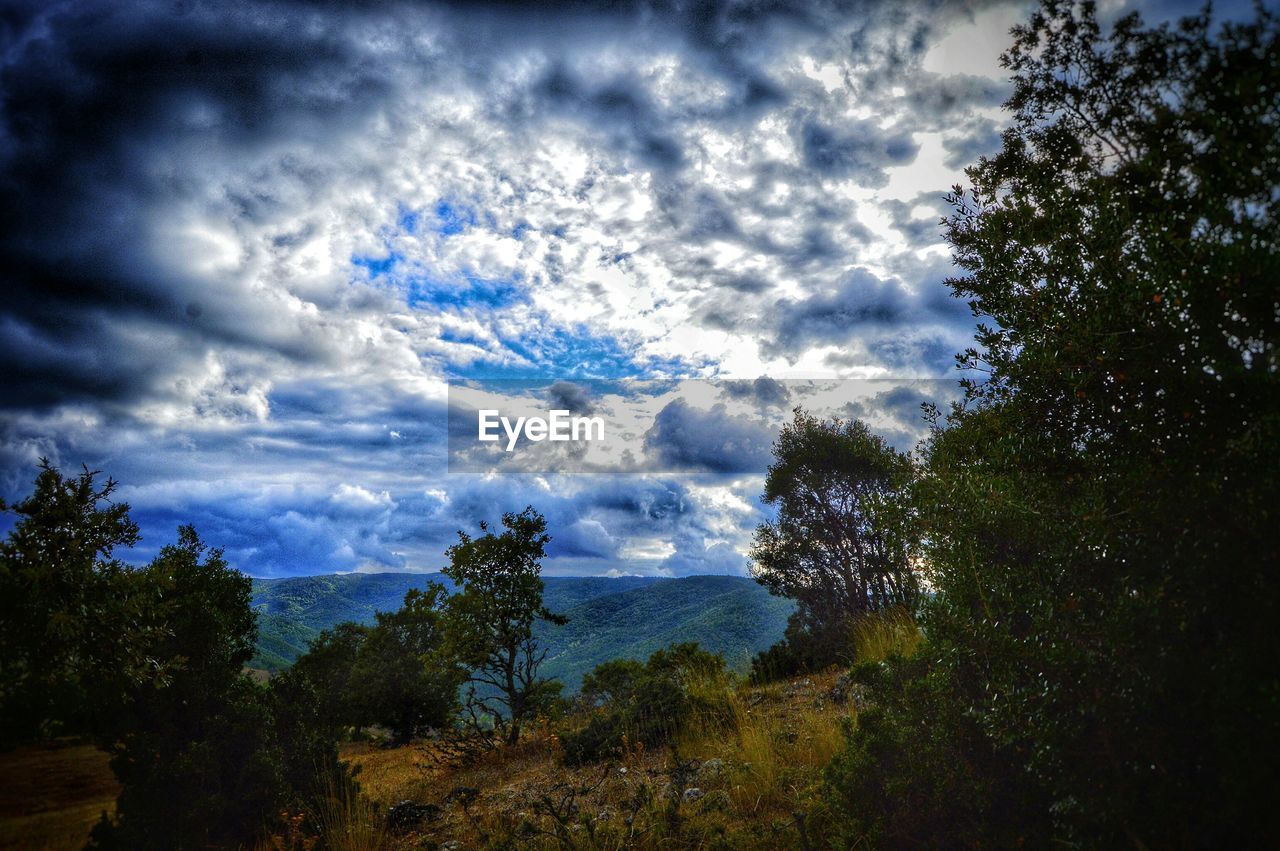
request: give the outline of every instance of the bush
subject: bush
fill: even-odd
[[[733,712],[724,696],[724,687],[728,681],[724,660],[718,655],[703,650],[695,643],[682,643],[657,651],[643,664],[629,660],[613,660],[602,664],[584,678],[584,699],[594,712],[583,727],[561,734],[565,763],[576,765],[601,760],[620,750],[627,741],[652,746],[668,742],[694,719],[727,719]]]
[[[997,748],[963,711],[964,696],[953,693],[950,680],[932,673],[925,653],[911,660],[895,656],[884,662],[863,662],[851,669],[852,680],[867,688],[874,702],[846,726],[846,743],[827,769],[830,811],[842,815],[836,826],[842,847],[911,848],[1018,847],[1048,835],[1047,800],[1028,780],[1019,765],[1025,757],[1017,747]]]
[[[833,622],[819,622],[805,616],[800,609],[791,614],[782,639],[753,658],[750,675],[751,682],[762,684],[822,670],[836,664],[848,664],[853,661],[854,649],[851,620],[843,619]]]

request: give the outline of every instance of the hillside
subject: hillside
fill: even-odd
[[[416,811],[399,830],[382,830],[372,808],[352,809],[353,816],[343,826],[350,834],[369,838],[363,847],[411,848],[640,849],[787,849],[829,847],[812,841],[824,833],[823,771],[843,744],[843,726],[857,715],[857,700],[842,687],[841,671],[834,669],[764,686],[744,684],[718,696],[731,708],[731,723],[695,723],[681,733],[674,749],[669,746],[628,748],[602,763],[575,767],[562,762],[560,742],[552,728],[535,726],[518,746],[504,748],[465,765],[450,765],[434,758],[435,742],[423,739],[405,747],[389,748],[368,741],[342,744],[340,757],[358,769],[362,791],[381,809],[408,800]]]
[[[617,658],[645,659],[653,652],[676,642],[696,641],[705,648],[721,654],[735,671],[748,669],[751,657],[779,640],[794,603],[771,595],[752,580],[740,577],[707,575],[654,581],[638,587],[597,596],[562,611],[570,621],[563,627],[545,626],[538,633],[551,649],[546,662],[546,671],[564,682],[569,692],[577,689],[582,676],[601,662]]]
[[[544,671],[575,691],[582,675],[600,662],[617,657],[645,658],[654,650],[678,641],[693,641],[722,654],[733,668],[744,670],[753,655],[779,640],[793,604],[775,597],[747,578],[728,576],[699,576],[676,579],[644,577],[545,577],[547,607],[570,618],[565,627],[541,626],[538,634],[550,650]],[[424,587],[430,580],[450,584],[441,574],[384,574],[333,575],[254,580],[252,605],[259,614],[260,635],[252,667],[270,671],[289,666],[319,632],[344,621],[371,623],[376,612],[397,609],[408,589]]]

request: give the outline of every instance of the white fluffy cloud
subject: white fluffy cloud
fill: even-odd
[[[5,36],[0,162],[9,199],[1,242],[9,290],[0,310],[1,347],[11,374],[0,409],[0,482],[7,497],[22,493],[37,457],[103,469],[123,481],[152,548],[188,519],[250,573],[436,568],[454,530],[532,502],[551,517],[556,571],[742,571],[750,530],[759,519],[759,478],[479,479],[445,473],[445,377],[576,377],[939,376],[971,334],[972,319],[946,295],[947,255],[936,226],[941,194],[971,159],[993,148],[1004,85],[992,62],[1020,5],[976,9],[965,3],[766,6],[755,4],[586,4],[563,10],[421,4],[74,2],[20,5]]]

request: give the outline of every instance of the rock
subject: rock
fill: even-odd
[[[387,811],[387,824],[395,832],[404,833],[416,829],[425,820],[433,820],[439,816],[439,808],[432,804],[420,804],[410,800],[402,800],[389,807]]]
[[[458,851],[463,847],[461,841],[457,840],[447,840],[439,845],[440,851]]]
[[[789,684],[784,690],[784,697],[791,699],[809,696],[812,692],[812,682],[809,678]]]
[[[718,776],[723,773],[725,766],[724,760],[717,758],[713,758],[703,762],[700,768],[700,773],[704,773],[713,777]]]
[[[704,797],[705,793],[699,788],[693,787],[685,790],[682,797],[685,803],[694,802]]]

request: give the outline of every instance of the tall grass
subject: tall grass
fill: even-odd
[[[361,795],[357,787],[343,778],[326,777],[322,793],[315,802],[314,815],[326,851],[379,851],[390,847],[390,837],[376,806],[366,797]]]
[[[902,608],[893,608],[881,612],[864,615],[858,619],[853,628],[853,641],[856,662],[882,661],[892,656],[912,657],[923,643],[923,636],[909,610]]]

